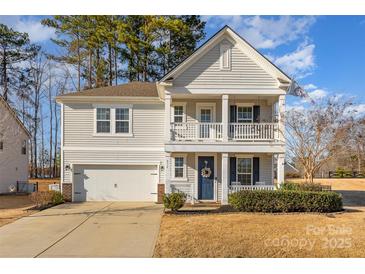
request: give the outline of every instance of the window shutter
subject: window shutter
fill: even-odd
[[[253,157],[253,183],[255,186],[256,182],[260,181],[260,175],[259,170],[260,162],[260,158],[258,157]]]
[[[232,123],[236,123],[237,121],[237,106],[235,105],[231,105],[230,108],[230,122]]]
[[[259,105],[255,105],[254,107],[253,105],[253,122],[257,123],[260,122],[260,107]]]
[[[230,182],[232,182],[236,181],[236,157],[230,157]]]

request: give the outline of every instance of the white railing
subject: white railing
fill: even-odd
[[[171,123],[171,140],[175,141],[196,140],[218,140],[222,139],[222,123],[205,123],[187,122],[185,123]]]
[[[229,188],[229,192],[232,193],[237,192],[243,190],[274,190],[275,188],[275,186],[273,185],[230,185]]]
[[[263,141],[274,140],[278,138],[278,123],[229,123],[229,138],[233,140],[242,140]]]

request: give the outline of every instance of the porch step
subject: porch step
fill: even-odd
[[[184,207],[220,207],[221,205],[221,203],[219,202],[195,202],[194,204],[190,204],[190,203],[184,205]]]

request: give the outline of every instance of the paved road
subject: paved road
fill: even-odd
[[[0,228],[0,257],[151,257],[158,234],[162,210],[162,206],[151,203],[105,202],[89,202],[83,203],[63,204],[21,219]]]

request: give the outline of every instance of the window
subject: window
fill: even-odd
[[[237,158],[237,165],[236,170],[237,178],[237,182],[240,182],[241,185],[251,185],[252,183],[252,159],[250,158]]]
[[[174,122],[176,123],[180,123],[184,122],[184,107],[181,105],[177,105],[179,106],[174,106]]]
[[[220,69],[223,70],[230,70],[231,68],[231,48],[229,44],[222,43],[220,47]]]
[[[186,157],[183,155],[178,155],[173,158],[174,160],[174,170],[173,177],[176,179],[185,179],[186,177]]]
[[[115,111],[115,132],[118,133],[129,133],[129,108],[116,108]]]
[[[110,133],[110,108],[97,108],[96,110],[97,112],[96,123],[96,132],[99,133]]]
[[[252,107],[248,107],[238,106],[237,109],[237,122],[242,123],[249,123],[253,121],[253,111]]]
[[[27,150],[26,152],[27,146],[26,140],[23,140],[21,151],[21,154],[26,155],[26,154]]]
[[[0,141],[0,151],[2,151],[4,147],[3,141]]]

